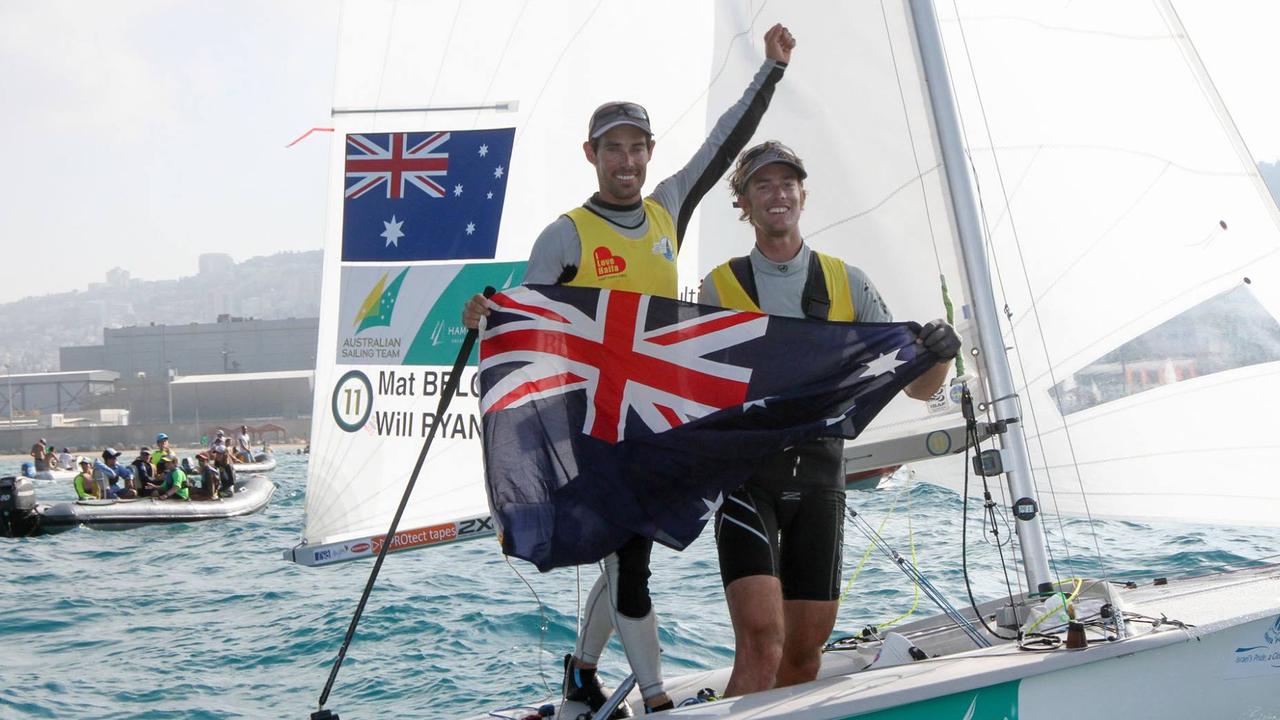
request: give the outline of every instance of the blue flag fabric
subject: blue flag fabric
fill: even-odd
[[[342,260],[375,262],[494,258],[512,151],[514,128],[488,130],[355,134],[346,135],[346,146]]]
[[[530,561],[541,570],[598,561],[637,533],[679,550],[691,543],[728,494],[745,481],[757,460],[799,442],[820,437],[854,437],[905,386],[940,360],[915,342],[919,328],[915,323],[841,323],[785,318],[698,305],[628,292],[558,286],[527,286],[497,294],[480,342],[480,384],[487,491],[505,553]]]

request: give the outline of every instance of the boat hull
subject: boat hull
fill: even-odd
[[[233,467],[237,473],[259,473],[270,472],[278,466],[278,462],[273,453],[260,453],[255,456],[255,462],[251,463],[233,463]]]
[[[1090,718],[1174,717],[1179,718],[1280,718],[1280,565],[1117,591],[1136,632],[1118,643],[1099,640],[1083,650],[1024,651],[1009,643],[948,653],[936,645],[948,621],[936,617],[901,627],[899,631],[930,655],[930,659],[882,668],[869,668],[876,646],[825,652],[818,680],[800,685],[681,708],[680,717],[804,718],[813,720],[937,718],[1050,720],[1062,717],[1064,707],[1086,708]],[[731,670],[724,668],[667,680],[665,689],[678,702],[704,688],[724,689]],[[1143,692],[1133,693],[1135,678],[1160,678]],[[1141,616],[1171,619],[1154,628],[1133,622]],[[574,717],[586,708],[565,702],[560,717]],[[635,691],[627,698],[634,711],[640,711],[640,697]]]
[[[90,500],[37,506],[36,512],[40,519],[40,529],[45,533],[58,532],[83,525],[99,529],[123,529],[141,525],[200,521],[241,516],[258,512],[266,506],[275,490],[275,484],[262,475],[250,475],[237,482],[235,495],[211,501],[187,501],[146,498],[127,500]]]

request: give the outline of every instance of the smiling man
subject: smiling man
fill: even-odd
[[[725,502],[714,520],[721,572],[735,637],[735,660],[725,697],[814,680],[818,671],[822,648],[832,630],[837,612],[845,499],[841,438],[825,438],[798,444],[762,461],[751,476]],[[714,269],[703,281],[700,303],[791,317],[850,322],[891,322],[889,309],[863,270],[808,248],[798,227],[806,198],[806,171],[800,158],[783,144],[771,140],[744,151],[729,181],[741,218],[753,226],[756,241],[750,255],[732,259]],[[922,327],[918,341],[943,360],[903,389],[909,397],[926,401],[944,381],[961,342],[950,325],[938,319]]]
[[[602,104],[592,114],[582,152],[597,172],[598,190],[582,205],[556,218],[535,240],[524,278],[525,284],[560,284],[624,290],[672,298],[678,295],[676,260],[687,225],[698,202],[718,180],[755,131],[790,58],[795,41],[785,26],[775,25],[764,34],[766,59],[740,99],[720,117],[707,139],[681,171],[659,183],[651,195],[642,198],[647,166],[655,147],[649,115],[640,104],[619,101]],[[594,671],[610,635],[616,626],[648,710],[672,707],[663,687],[656,622],[648,587],[651,540],[637,536],[606,558],[604,571],[587,598],[586,617],[574,654],[565,660],[565,698],[586,703],[595,711],[606,701]],[[463,323],[473,329],[490,310],[482,295],[475,295],[464,308]]]

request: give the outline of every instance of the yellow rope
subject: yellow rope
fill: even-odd
[[[865,563],[874,548],[874,542],[869,542],[868,546],[847,582],[845,587],[838,600],[842,605],[846,598],[853,583],[859,575],[862,570]],[[895,496],[890,509],[885,516],[877,530],[877,535],[881,531],[895,510],[902,492],[906,489],[904,485]]]
[[[911,583],[911,588],[914,592],[914,596],[911,600],[911,607],[903,614],[876,626],[876,630],[882,630],[898,623],[915,614],[915,610],[920,606],[920,583]],[[840,593],[840,602],[844,603],[855,580],[861,572],[877,543],[868,542],[867,549],[852,572],[849,576],[849,582],[845,583],[845,592]],[[919,568],[915,561],[915,533],[911,525],[911,492],[906,497],[906,535],[911,546],[911,564]],[[893,503],[876,531],[878,535],[897,509],[897,504],[908,487],[905,483],[893,498]]]
[[[913,581],[913,602],[910,608],[902,614],[890,620],[876,626],[876,630],[883,630],[892,626],[911,616],[918,608],[920,596],[920,590],[919,583]],[[908,494],[908,530],[912,564],[918,569],[916,550],[910,512],[911,496]]]

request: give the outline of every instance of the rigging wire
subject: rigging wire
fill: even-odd
[[[511,561],[509,556],[504,553],[503,558],[507,565],[525,585],[529,590],[538,606],[540,619],[539,630],[538,650],[537,654],[538,660],[538,671],[540,679],[549,697],[553,694],[546,676],[544,665],[544,644],[549,624],[545,608],[538,594],[531,584]]]
[[[969,451],[966,447],[964,464],[965,468],[964,481],[962,495],[962,528],[961,545],[962,575],[972,610],[986,631],[994,637],[1004,640],[1018,640],[1017,636],[1012,637],[999,634],[988,625],[985,617],[979,609],[972,590],[967,563],[967,535],[969,496],[969,476],[970,458]],[[975,441],[977,436],[976,421],[971,415],[972,403],[971,396],[966,386],[963,392],[962,403],[967,401],[970,412],[966,412],[966,419],[967,423],[966,432],[969,436],[970,441]],[[1005,571],[1006,584],[1008,587],[1008,575]],[[1003,553],[1001,553],[1001,564],[1004,565]],[[1011,607],[1015,606],[1010,595]]]
[[[978,647],[988,647],[991,643],[950,603],[942,592],[910,562],[897,553],[857,512],[847,508],[846,511],[855,528],[874,544],[877,549],[888,558],[914,583],[967,635],[971,638]]]
[[[1030,310],[1035,323],[1048,370],[1051,386],[1058,385],[1039,313],[1038,299],[1031,285],[1025,258],[1001,164],[998,153],[994,152],[995,144],[978,80],[978,76],[969,48],[962,18],[957,5],[952,1],[964,52],[988,143],[993,149],[992,160],[1001,194],[1004,200],[1011,235],[1022,271],[1030,302]],[[1064,416],[1063,430],[1072,461],[1093,540],[1095,552],[1104,577],[1108,576],[1107,564],[1100,548],[1100,543],[1084,489],[1069,426]],[[1055,511],[1069,570],[1072,574],[1076,573],[1069,540],[1058,501],[1055,483],[1046,463],[1045,474]],[[1029,395],[1026,401],[1037,442],[1042,457],[1048,457],[1035,408],[1035,400]],[[1021,354],[1018,354],[1018,364],[1024,387],[1030,387],[1026,365]],[[999,263],[993,251],[992,256],[1002,293],[1009,297],[1004,287],[1003,275],[999,271]],[[1009,323],[1011,336],[1017,346],[1015,323],[1010,316]],[[1136,203],[1111,226],[1118,224],[1124,216],[1136,208]],[[1052,560],[1053,556],[1052,543],[1046,543]],[[1041,514],[1041,524],[1046,525],[1048,520]],[[984,225],[988,219],[984,206],[983,213]],[[988,233],[988,243],[993,242],[993,237]],[[1026,439],[1025,425],[1020,430]],[[1038,296],[1043,298],[1048,288]],[[1156,179],[1163,175],[1167,165]],[[1110,228],[1102,236],[1110,233]],[[1033,480],[1037,477],[1033,471]],[[1143,194],[1150,191],[1150,186]]]

